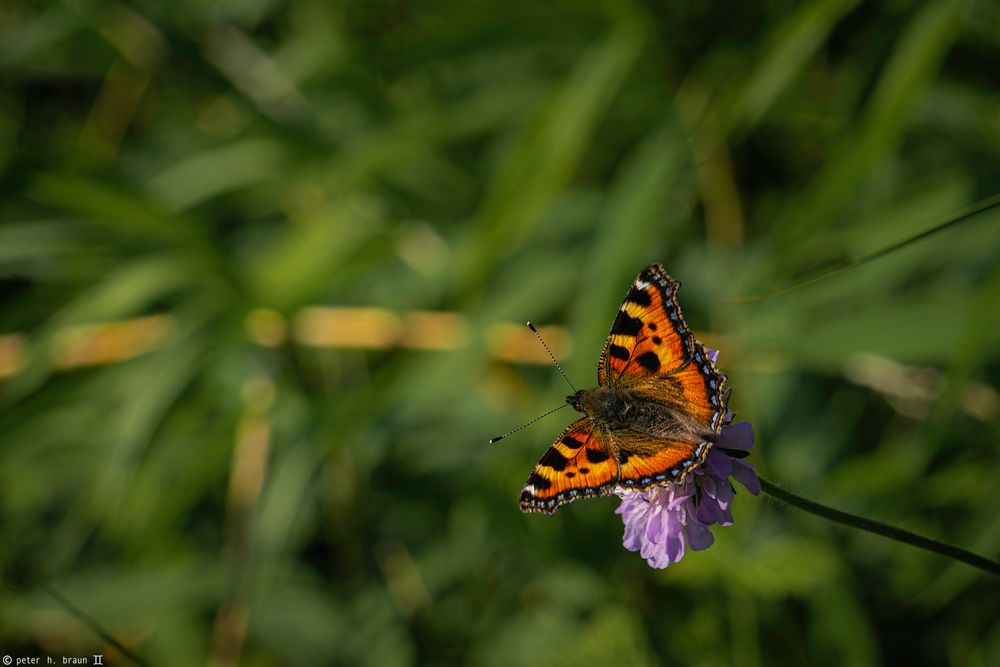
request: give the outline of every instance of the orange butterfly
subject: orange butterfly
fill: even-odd
[[[717,370],[705,347],[696,340],[684,320],[676,296],[681,283],[672,279],[658,262],[643,269],[632,284],[618,312],[599,361],[598,387],[568,396],[565,401],[585,416],[569,425],[539,461],[520,495],[521,511],[553,514],[559,506],[580,498],[610,495],[616,487],[638,491],[659,484],[682,481],[686,475],[704,461],[709,449],[718,438],[727,410],[726,376]]]

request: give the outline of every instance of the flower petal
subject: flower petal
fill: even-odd
[[[684,527],[678,523],[677,530],[669,535],[666,544],[666,553],[671,562],[679,562],[683,556],[685,547],[684,534]]]
[[[708,526],[696,521],[690,521],[687,526],[687,534],[690,546],[692,550],[697,551],[703,550],[714,544],[714,536]]]
[[[703,464],[703,470],[712,476],[722,479],[724,479],[730,475],[732,468],[732,459],[719,449],[715,447],[711,447],[708,452],[705,460]]]
[[[643,522],[637,521],[626,523],[623,539],[623,545],[627,549],[634,552],[640,550],[644,544],[643,535],[645,526]]]
[[[754,432],[751,423],[746,421],[724,426],[721,431],[720,447],[727,449],[747,451],[754,445]]]
[[[651,567],[658,569],[666,568],[670,564],[670,559],[667,553],[666,547],[662,545],[650,543],[645,543],[643,547],[641,555]]]
[[[717,523],[723,525],[732,525],[733,521],[729,505],[733,495],[728,480],[714,480],[706,477],[702,487],[705,492],[693,513],[695,519],[705,524]]]
[[[665,502],[667,509],[674,510],[686,503],[695,495],[696,487],[692,476],[687,479],[682,485],[669,484],[661,495],[661,502]]]
[[[761,488],[760,482],[755,472],[753,464],[745,461],[736,460],[733,465],[732,477],[739,481],[752,495],[757,496],[760,494]]]
[[[655,506],[655,509],[651,512],[646,524],[644,535],[644,539],[649,542],[660,545],[665,544],[668,532],[671,530],[671,523],[672,513],[661,506]]]
[[[723,479],[716,481],[714,497],[721,509],[728,509],[735,494],[732,485],[728,479]]]

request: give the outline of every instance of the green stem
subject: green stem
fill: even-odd
[[[762,490],[772,497],[788,505],[811,513],[829,520],[876,534],[960,561],[993,575],[1000,576],[1000,563],[988,559],[960,548],[901,529],[868,519],[833,509],[801,497],[782,489],[766,479],[759,477]]]
[[[123,655],[141,667],[149,667],[149,663],[136,653],[125,646],[108,632],[96,621],[57,590],[47,583],[28,572],[24,572],[28,577],[74,616],[101,638],[105,642],[113,646]]]
[[[835,273],[869,262],[913,244],[953,226],[972,219],[979,214],[1000,205],[1000,193],[971,205],[949,220],[902,241],[853,259],[843,260],[785,286],[728,300],[729,303],[738,304],[755,303],[813,283]]]

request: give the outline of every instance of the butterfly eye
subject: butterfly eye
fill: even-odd
[[[580,412],[585,412],[582,401],[582,392],[578,391],[576,394],[570,395],[565,398],[566,402],[570,405],[576,410]]]

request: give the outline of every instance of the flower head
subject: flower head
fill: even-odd
[[[651,567],[664,568],[683,557],[686,545],[696,551],[708,548],[715,541],[710,529],[711,524],[733,525],[730,507],[735,492],[729,478],[737,479],[753,496],[760,494],[760,484],[752,464],[742,460],[754,443],[754,433],[750,422],[731,424],[732,414],[728,413],[718,441],[709,450],[702,465],[694,470],[679,484],[671,483],[641,491],[616,489],[623,502],[615,512],[622,516],[625,527],[623,543],[629,551],[638,551]],[[718,352],[711,352],[713,362]]]

